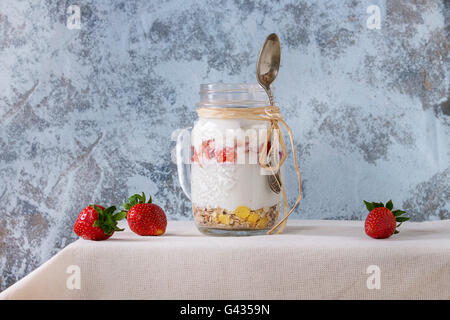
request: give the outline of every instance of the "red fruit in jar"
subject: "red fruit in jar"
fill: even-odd
[[[192,146],[191,148],[192,158],[191,156],[191,161],[192,163],[197,162],[198,164],[199,160],[199,157],[197,152],[196,151],[195,147]]]
[[[128,199],[128,202],[123,205],[126,211],[122,211],[127,213],[127,219],[130,229],[137,234],[143,236],[158,236],[164,234],[167,226],[167,219],[163,210],[157,205],[152,203],[152,197],[147,203],[144,192],[142,195],[136,194],[132,196]]]
[[[115,231],[121,231],[125,230],[117,227],[117,221],[121,220],[126,216],[121,212],[114,214],[116,207],[113,206],[106,209],[102,206],[98,205],[90,205],[81,211],[78,216],[74,226],[74,232],[80,237],[87,240],[105,240],[112,236]]]
[[[386,203],[385,207],[383,203],[370,202],[364,201],[369,213],[365,221],[365,231],[367,235],[373,238],[378,239],[382,239],[390,237],[391,235],[400,232],[395,229],[410,218],[403,216],[400,216],[407,212],[400,210],[396,210],[392,211],[393,207],[392,201],[391,200]],[[397,221],[399,223],[397,226]]]
[[[261,143],[258,149],[258,155],[260,154],[263,149],[263,148],[265,144],[266,143],[262,143],[262,145]],[[271,147],[271,143],[269,140],[267,143],[267,148],[266,152],[268,155]]]
[[[234,163],[236,160],[236,152],[235,148],[229,147],[225,147],[227,148],[224,148],[218,152],[216,158],[218,163]]]
[[[218,163],[222,163],[226,162],[226,152],[224,148],[223,150],[219,150],[217,154],[216,159]]]
[[[244,151],[245,153],[249,153],[250,151],[250,143],[248,139],[247,138],[244,144]]]
[[[203,157],[204,157],[207,159],[213,159],[215,156],[215,143],[213,139],[208,140],[202,141],[202,150],[201,152]]]

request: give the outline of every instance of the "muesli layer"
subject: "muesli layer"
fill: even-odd
[[[193,204],[193,208],[194,220],[198,226],[203,227],[232,230],[259,230],[271,228],[277,220],[279,213],[279,204],[254,210],[244,206],[241,206],[232,211],[221,208],[210,208],[200,207]]]

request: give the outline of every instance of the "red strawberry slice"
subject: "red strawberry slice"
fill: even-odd
[[[235,148],[230,147],[226,147],[219,151],[216,158],[218,163],[235,163],[236,159],[236,152]]]
[[[191,146],[191,154],[192,152],[191,163],[197,162],[198,164],[200,160],[197,152],[194,146]]]
[[[213,159],[215,156],[215,142],[213,139],[209,139],[209,140],[202,141],[202,156],[209,160],[209,159]]]

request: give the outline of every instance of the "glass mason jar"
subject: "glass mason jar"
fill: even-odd
[[[248,235],[265,233],[278,222],[282,198],[282,193],[270,186],[270,172],[259,165],[260,152],[268,152],[264,149],[270,122],[262,120],[251,120],[244,118],[213,118],[200,115],[193,128],[182,129],[177,141],[177,163],[179,180],[183,190],[191,200],[195,224],[202,233],[216,235]],[[259,84],[235,84],[214,83],[201,85],[199,108],[247,108],[264,107],[270,105],[266,92]]]

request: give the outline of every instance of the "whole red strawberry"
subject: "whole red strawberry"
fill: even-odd
[[[117,221],[121,220],[126,216],[121,212],[114,214],[116,207],[113,206],[106,209],[102,206],[98,205],[90,205],[82,210],[78,216],[74,226],[74,232],[79,236],[87,240],[105,240],[112,236],[115,231],[121,231],[125,230],[117,227]]]
[[[378,239],[384,239],[389,237],[393,234],[400,233],[395,229],[410,218],[403,216],[400,216],[407,212],[400,210],[396,210],[392,211],[393,207],[392,199],[386,203],[385,207],[383,203],[370,202],[364,201],[369,213],[365,221],[365,231],[367,235],[373,238]],[[397,226],[397,221],[399,223]]]
[[[156,236],[164,234],[167,226],[167,219],[163,210],[157,205],[152,203],[152,197],[146,204],[146,198],[143,192],[142,195],[136,194],[132,196],[128,199],[128,202],[123,205],[126,211],[121,211],[127,213],[127,219],[130,229],[137,234],[143,236]]]

